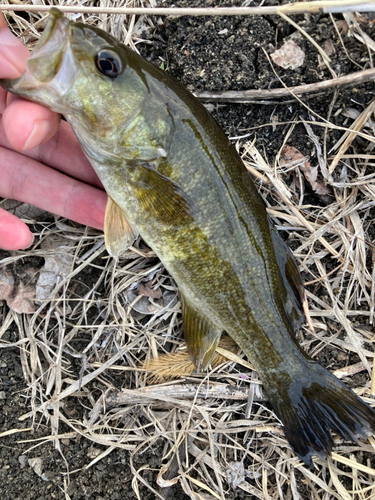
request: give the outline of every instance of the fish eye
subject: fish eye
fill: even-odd
[[[122,73],[123,69],[123,65],[121,60],[118,54],[111,50],[107,49],[103,49],[98,52],[95,59],[96,66],[100,73],[104,75],[112,78],[116,77]]]

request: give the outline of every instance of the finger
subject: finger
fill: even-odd
[[[7,99],[7,93],[1,88],[0,95],[0,112],[5,114],[7,120],[7,124],[6,128],[9,140],[14,148],[23,150],[31,148],[38,144],[49,140],[57,130],[60,119],[59,115],[37,104],[29,104],[24,108],[23,101],[13,96],[9,99],[10,93]],[[26,61],[30,53],[14,35],[10,31],[1,13],[0,14],[0,78],[18,78],[24,71],[26,65]],[[8,103],[10,111],[5,110]]]
[[[0,148],[1,168],[0,196],[26,202],[48,211],[98,229],[103,229],[104,216],[106,201],[106,196],[105,192],[71,178],[32,159],[5,148]]]
[[[7,250],[17,250],[29,247],[34,242],[34,237],[25,223],[24,223],[16,217],[8,212],[0,208],[0,248]]]
[[[29,150],[25,151],[24,155],[34,159],[63,172],[70,176],[92,185],[103,188],[101,183],[89,162],[83,153],[75,136],[70,127],[66,122],[62,121],[56,135],[48,142]],[[5,135],[4,130],[0,120],[0,146],[6,147],[10,147],[9,142]],[[1,171],[1,163],[0,165],[0,173]]]
[[[2,14],[0,12],[0,78],[18,78],[24,72],[26,61],[30,54],[28,50],[10,31],[7,26],[7,24]]]
[[[10,145],[17,150],[24,150],[32,148],[40,143],[48,141],[57,131],[60,123],[60,115],[53,112],[48,109],[37,104],[19,99],[12,102],[5,110],[3,114],[3,124],[6,135]]]

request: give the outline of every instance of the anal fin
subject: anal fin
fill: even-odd
[[[185,339],[190,357],[198,372],[199,371],[205,370],[209,364],[214,354],[222,332],[222,330],[218,328],[192,306],[188,302],[181,294],[183,319],[184,323]]]
[[[105,213],[104,228],[105,244],[109,254],[116,258],[129,248],[138,236],[138,232],[129,222],[120,207],[108,195],[107,200]]]

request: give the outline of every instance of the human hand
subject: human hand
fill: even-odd
[[[103,228],[106,195],[97,176],[82,151],[72,131],[66,122],[60,122],[60,116],[40,105],[25,101],[8,93],[0,87],[0,180],[0,196],[28,203],[83,224],[99,229]],[[23,73],[29,52],[8,29],[5,21],[0,13],[0,78],[17,78]],[[7,250],[15,250],[25,248],[32,244],[33,236],[26,224],[11,214],[0,208],[0,248]]]

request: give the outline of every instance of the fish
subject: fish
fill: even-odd
[[[116,258],[140,235],[155,252],[178,286],[187,348],[197,370],[206,370],[222,334],[226,332],[241,348],[260,376],[264,391],[277,417],[281,420],[286,437],[295,454],[310,467],[313,455],[324,459],[330,456],[334,445],[332,431],[349,441],[354,442],[375,433],[375,411],[343,383],[309,357],[297,341],[295,333],[304,319],[302,307],[304,292],[299,270],[291,253],[268,219],[264,204],[246,168],[222,130],[201,103],[175,79],[128,48],[107,33],[95,27],[69,21],[58,9],[52,8],[44,31],[29,59],[24,73],[18,79],[2,79],[0,83],[4,89],[63,114],[71,126],[85,154],[98,175],[108,195],[104,224],[105,240],[108,252]]]

